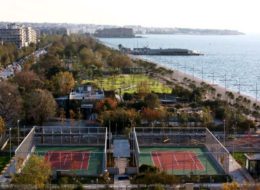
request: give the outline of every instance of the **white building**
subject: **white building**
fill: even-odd
[[[28,44],[32,43],[36,44],[37,42],[37,34],[35,30],[30,27],[26,27],[25,29],[26,33],[26,41]]]
[[[28,46],[31,43],[35,43],[37,42],[37,38],[36,31],[29,27],[20,26],[15,24],[9,24],[4,28],[0,28],[0,41],[7,43],[11,43],[15,44],[19,48]]]
[[[91,85],[87,85],[85,86],[79,87],[75,90],[70,93],[69,95],[69,99],[72,100],[100,100],[105,98],[105,95],[103,90],[94,90]]]

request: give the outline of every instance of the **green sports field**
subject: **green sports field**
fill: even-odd
[[[207,149],[202,147],[162,147],[140,147],[139,166],[143,164],[154,166],[158,167],[161,170],[165,171],[170,174],[181,175],[193,174],[204,175],[215,175],[224,174],[224,170],[220,167],[207,151]]]
[[[36,147],[35,154],[47,157],[45,156],[49,154],[53,154],[51,163],[53,167],[55,162],[59,162],[59,167],[58,169],[52,168],[55,170],[69,170],[69,171],[78,175],[98,175],[103,172],[102,171],[103,156],[104,148],[102,147],[67,147],[57,146],[53,147]],[[63,157],[61,161],[60,160],[59,154],[64,152],[68,154],[68,155],[72,154],[76,158],[70,158],[73,159],[78,160],[80,166],[76,169],[70,166],[71,165],[75,162],[74,160],[70,160],[66,157]],[[78,154],[82,152],[82,153],[87,156],[84,158],[78,157]],[[75,156],[77,153],[77,159]],[[63,165],[61,165],[62,162]],[[81,167],[84,166],[83,168]]]
[[[118,75],[105,78],[103,78],[92,80],[85,80],[82,82],[83,84],[88,83],[92,83],[96,84],[99,88],[106,90],[117,90],[121,89],[122,94],[123,93],[134,93],[138,92],[139,88],[142,87],[146,87],[146,90],[151,92],[160,93],[171,93],[172,89],[163,84],[157,80],[151,78],[147,76],[139,74],[135,74],[137,75]]]

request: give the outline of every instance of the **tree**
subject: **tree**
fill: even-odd
[[[200,102],[202,99],[205,92],[205,89],[201,87],[202,88],[196,88],[193,90],[190,99],[191,97],[191,101]]]
[[[121,133],[127,127],[131,126],[131,122],[133,122],[135,122],[130,120],[132,119],[130,117],[129,119],[130,114],[127,110],[120,108],[118,108],[114,110],[110,110],[102,112],[103,113],[99,115],[99,120],[101,121],[102,125],[106,127],[111,126],[111,131],[114,132]]]
[[[130,101],[134,98],[133,94],[129,93],[127,93],[127,92],[123,94],[123,100],[126,101]]]
[[[203,108],[202,112],[202,116],[201,120],[202,118],[202,123],[205,125],[207,125],[213,122],[213,116],[212,116],[210,108],[206,107],[207,108]]]
[[[81,64],[85,66],[87,68],[94,65],[94,66],[101,67],[103,65],[102,60],[102,55],[100,53],[96,53],[91,50],[92,49],[86,48],[82,48],[84,49],[81,49],[79,53]]]
[[[63,57],[64,48],[65,48],[62,42],[60,41],[57,41],[53,42],[53,44],[48,48],[48,52],[53,55],[57,56],[57,55],[61,57],[62,55]]]
[[[114,99],[110,98],[106,98],[102,100],[101,99],[98,103],[97,101],[95,108],[97,112],[99,112],[109,110],[114,110],[117,106],[117,101]]]
[[[20,116],[22,111],[22,99],[18,90],[17,86],[9,82],[2,81],[4,82],[0,82],[0,114],[7,124],[14,124]]]
[[[24,92],[28,92],[37,88],[41,88],[43,85],[43,83],[36,73],[35,73],[32,71],[24,71],[17,73],[14,78],[15,81],[18,85],[21,91],[22,90]]]
[[[142,119],[146,119],[149,123],[150,126],[152,122],[160,120],[164,118],[165,114],[166,113],[162,110],[157,110],[149,108],[145,108],[142,110],[141,117],[142,115]]]
[[[23,65],[23,70],[28,71],[30,70],[33,64],[35,64],[36,60],[35,56],[31,55],[30,57],[26,59]]]
[[[60,66],[61,64],[61,62],[57,56],[53,55],[48,53],[49,54],[47,54],[41,58],[38,64],[39,64],[41,68],[43,68],[47,70],[53,67],[54,66]]]
[[[135,127],[136,123],[139,118],[138,116],[139,116],[135,110],[136,109],[128,109],[127,111],[127,115],[131,125],[131,127]]]
[[[108,59],[107,62],[108,65],[114,68],[120,68],[129,67],[133,65],[132,61],[131,60],[128,56],[120,54],[114,54],[116,53],[112,54],[111,54]]]
[[[150,91],[150,87],[147,81],[144,81],[140,82],[137,86],[137,92],[140,97],[141,98],[142,98],[149,93],[150,93],[151,89]]]
[[[71,109],[69,110],[70,120],[70,125],[73,126],[74,126],[75,122],[76,113]]]
[[[0,139],[1,141],[2,135],[5,131],[6,127],[5,129],[5,123],[4,119],[0,116]]]
[[[35,71],[37,74],[42,74],[47,75],[49,76],[46,77],[51,78],[51,76],[50,74],[53,72],[50,72],[52,68],[58,68],[60,71],[60,69],[62,66],[62,64],[58,56],[53,55],[53,54],[48,53],[42,57],[38,63],[38,64],[33,65],[33,67]],[[54,74],[56,74],[55,72]]]
[[[99,53],[101,54],[102,58],[102,59],[107,60],[108,58],[111,54],[111,52],[105,48],[101,48],[103,49],[99,49],[98,52]]]
[[[38,188],[36,189],[42,189],[49,178],[50,178],[51,174],[51,165],[47,160],[42,157],[41,157],[34,155],[28,160],[28,161],[20,174],[16,174],[13,178],[12,182],[15,184],[24,185],[34,185]]]
[[[223,186],[223,190],[239,190],[240,188],[238,183],[234,182],[230,183],[224,183]]]
[[[71,57],[76,55],[77,51],[77,49],[76,45],[71,43],[72,44],[67,45],[64,50],[64,53],[66,57],[71,58]]]
[[[144,101],[146,103],[147,107],[152,109],[156,108],[160,105],[160,101],[157,95],[153,93],[149,93],[149,94],[145,96]]]
[[[69,94],[69,92],[73,89],[75,85],[75,81],[73,75],[69,72],[59,72],[59,73],[52,77],[51,81],[52,87],[52,89],[53,93],[60,96],[61,95],[65,95]]]
[[[159,171],[159,167],[158,169],[157,167],[144,164],[142,164],[139,168],[139,172],[142,173],[159,173],[160,169]]]
[[[25,101],[25,107],[26,119],[31,122],[37,124],[41,124],[49,118],[55,116],[56,110],[56,106],[57,108],[56,102],[52,95],[49,91],[40,89],[36,89],[26,96]]]
[[[65,118],[66,120],[66,113],[64,109],[65,108],[60,108],[59,111],[59,117],[62,123],[63,125],[64,123]]]
[[[14,44],[6,43],[2,45],[0,45],[0,66],[3,65],[1,66],[5,67],[12,62],[18,57],[19,53],[17,48]]]
[[[179,114],[178,112],[178,118],[179,122],[186,124],[189,120],[189,116],[187,112],[183,111],[182,110]]]

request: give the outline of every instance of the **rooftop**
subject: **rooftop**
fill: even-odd
[[[249,160],[260,160],[260,153],[257,153],[253,154],[245,154],[246,158]]]

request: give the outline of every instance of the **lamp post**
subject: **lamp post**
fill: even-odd
[[[18,118],[17,123],[17,131],[18,129],[17,134],[18,145],[19,147],[20,135],[20,130],[19,126],[20,120]]]
[[[226,122],[224,118],[223,122],[224,128],[224,147],[226,144]]]
[[[233,125],[233,135],[234,139],[233,137],[232,150],[232,155],[234,158],[235,144],[235,137],[236,139],[235,135],[236,137],[235,130],[235,125]]]
[[[11,159],[11,130],[12,128],[10,126],[9,131],[9,139],[10,143],[9,141],[10,145],[9,147],[10,155],[10,161]]]

